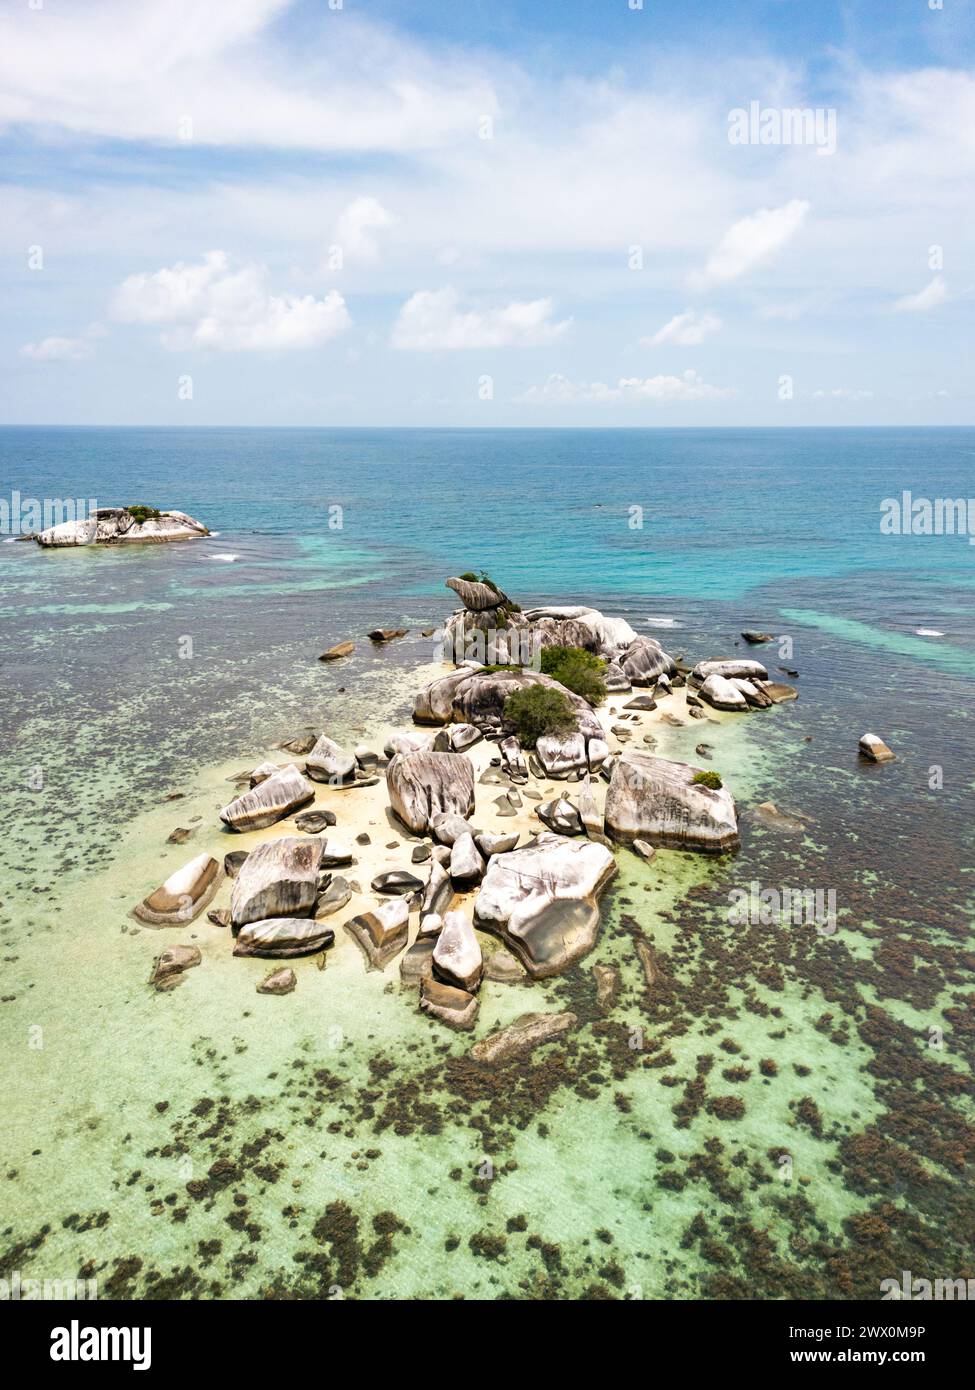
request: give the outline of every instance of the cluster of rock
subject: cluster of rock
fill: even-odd
[[[764,708],[798,698],[794,687],[770,680],[766,667],[758,660],[730,658],[706,660],[697,664],[688,676],[688,685],[696,690],[701,699],[716,709],[743,712],[750,708]]]
[[[203,854],[172,876],[135,910],[142,920],[158,926],[190,922],[209,904],[224,873],[233,880],[230,907],[209,914],[232,931],[235,955],[281,961],[326,951],[336,940],[332,923],[360,889],[334,872],[353,863],[353,847],[332,835],[335,813],[311,806],[319,783],[343,791],[376,784],[384,771],[389,810],[413,844],[411,864],[378,873],[371,883],[372,900],[341,923],[371,971],[384,971],[396,960],[401,980],[419,991],[419,1008],[454,1029],[469,1030],[476,1021],[482,983],[547,978],[578,963],[597,943],[601,896],[617,872],[614,848],[624,844],[648,860],[659,846],[716,854],[739,846],[738,814],[731,792],[703,769],[625,746],[633,723],[614,725],[622,750],[612,754],[602,725],[588,702],[524,662],[526,636],[535,651],[553,645],[583,648],[604,658],[611,692],[641,689],[619,717],[631,721],[682,684],[688,687],[688,712],[702,719],[704,704],[723,710],[758,708],[796,697],[794,689],[770,680],[762,663],[746,659],[708,660],[690,669],[624,622],[583,606],[522,609],[491,582],[457,578],[446,581],[464,605],[445,625],[455,651],[490,633],[509,645],[493,655],[501,670],[467,656],[416,694],[413,709],[414,728],[391,735],[380,755],[365,747],[348,750],[324,734],[295,738],[281,746],[297,759],[282,766],[269,761],[235,778],[240,791],[219,813],[224,825],[239,833],[262,829],[294,815],[294,832],[227,855],[223,868]],[[563,691],[573,715],[573,728],[523,749],[504,713],[511,692],[537,683]],[[528,1015],[476,1045],[471,1055],[483,1062],[498,1062],[560,1036],[577,1022],[573,1014]],[[497,815],[514,817],[526,796],[534,800],[539,829],[528,838],[483,830],[476,822],[478,785],[497,787]],[[197,960],[191,947],[178,947],[158,958],[156,988],[167,989]],[[280,962],[257,989],[281,995],[295,988],[295,972]],[[497,747],[478,783],[468,751],[486,739]],[[608,1008],[620,981],[607,966],[597,978],[601,1008]],[[533,778],[577,784],[547,800],[530,783]],[[595,776],[608,783],[602,809],[593,794]],[[341,644],[322,659],[346,656],[352,644]]]
[[[127,507],[95,509],[87,519],[64,522],[41,531],[35,537],[38,544],[46,548],[72,547],[95,544],[112,544],[138,542],[168,542],[208,536],[210,532],[206,526],[181,511],[167,511],[152,515],[133,514]]]
[[[349,752],[327,736],[294,741],[287,745],[290,752],[302,747],[307,754],[303,771],[293,762],[282,767],[268,761],[244,776],[250,787],[220,810],[220,819],[233,831],[248,831],[265,828],[288,816],[315,799],[315,782],[343,789],[375,785],[378,781],[377,770],[380,760],[377,754],[364,746]]]

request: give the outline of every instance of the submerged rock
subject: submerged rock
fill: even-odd
[[[318,840],[295,837],[283,837],[257,845],[250,853],[234,883],[231,896],[231,919],[235,928],[264,919],[310,915],[314,909],[319,889],[319,874],[322,846]]]
[[[298,756],[304,756],[313,748],[317,740],[314,734],[297,736],[278,745],[281,750],[290,752]]]
[[[540,1046],[556,1040],[577,1025],[577,1016],[571,1012],[558,1013],[530,1013],[520,1016],[508,1027],[478,1042],[471,1048],[470,1057],[481,1064],[497,1064],[531,1051]]]
[[[211,901],[219,885],[220,868],[216,860],[204,852],[170,875],[162,885],[135,907],[134,914],[142,921],[155,926],[179,925],[192,921]]]
[[[233,955],[240,957],[252,957],[288,958],[317,953],[334,943],[334,932],[314,919],[305,917],[276,917],[249,922],[237,934]]]
[[[747,642],[754,645],[768,643],[774,641],[774,635],[754,630],[743,630],[741,633],[742,638]]]
[[[607,1012],[613,1007],[619,990],[620,982],[619,970],[613,966],[598,964],[593,965],[592,972],[597,988],[597,1007],[603,1012]]]
[[[354,643],[348,640],[339,643],[326,650],[319,658],[320,661],[327,662],[335,661],[351,655],[355,649]]]
[[[345,924],[345,928],[361,948],[366,958],[368,969],[384,970],[389,961],[405,947],[408,937],[409,908],[405,898],[394,897],[378,905],[371,911],[358,915]]]
[[[534,979],[555,975],[586,954],[595,943],[599,925],[598,897],[617,871],[614,857],[606,847],[587,840],[576,841],[545,832],[531,845],[491,858],[475,904],[475,925],[499,938],[524,964]]]
[[[605,822],[607,833],[618,842],[627,844],[640,839],[657,846],[714,852],[738,849],[739,837],[737,815],[734,799],[726,787],[714,790],[693,780],[699,769],[685,763],[672,761],[646,753],[626,750],[620,754],[612,774],[605,802]]]
[[[408,629],[378,628],[370,631],[367,635],[372,642],[379,644],[385,643],[402,637],[407,634]]]
[[[465,1031],[473,1027],[477,1016],[479,1004],[477,998],[465,991],[438,981],[429,976],[421,980],[419,1004],[421,1011],[430,1014],[456,1030]]]
[[[283,995],[293,992],[297,983],[297,978],[293,970],[289,967],[284,967],[269,974],[256,986],[257,992],[264,994]]]
[[[158,992],[170,991],[180,983],[183,972],[188,969],[199,965],[202,961],[202,955],[198,947],[181,945],[167,948],[155,959],[150,982]]]
[[[474,810],[474,789],[473,766],[465,754],[428,752],[424,751],[394,756],[387,769],[386,778],[391,809],[414,834],[426,833],[436,815],[446,812],[454,813],[466,819]]]
[[[271,825],[314,799],[314,788],[301,774],[295,765],[291,764],[269,777],[258,786],[238,797],[220,811],[220,819],[232,829],[239,832],[260,829]]]
[[[499,947],[485,959],[483,971],[483,978],[493,982],[506,983],[516,983],[523,982],[526,978],[525,968],[513,954],[503,947]]]
[[[787,812],[781,811],[772,801],[757,804],[754,809],[754,815],[761,823],[772,829],[794,833],[803,831],[808,827],[804,818]]]

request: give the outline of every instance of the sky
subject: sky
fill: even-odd
[[[948,0],[205,0],[0,0],[0,424],[579,427],[975,424],[975,385],[968,351],[975,294],[975,1]]]

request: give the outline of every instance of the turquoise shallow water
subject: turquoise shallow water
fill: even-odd
[[[973,550],[962,537],[882,537],[879,501],[890,495],[964,496],[971,488],[973,431],[0,431],[2,492],[181,506],[220,534],[190,547],[46,554],[27,544],[0,544],[5,824],[0,856],[5,1099],[2,1265],[56,1278],[93,1270],[108,1292],[149,1295],[435,1297],[874,1296],[880,1279],[903,1269],[961,1274],[971,1236],[972,838]],[[186,856],[165,835],[196,817],[208,836],[230,772],[306,724],[343,736],[408,713],[414,671],[432,658],[421,633],[451,610],[444,575],[483,566],[519,601],[594,602],[692,658],[727,653],[744,625],[787,635],[800,702],[715,728],[716,760],[744,811],[741,855],[718,864],[662,853],[650,869],[624,857],[595,959],[620,963],[624,990],[611,1016],[598,1014],[588,964],[551,984],[485,994],[484,1027],[529,1008],[572,1007],[584,1022],[573,1042],[487,1089],[464,1066],[466,1041],[431,1030],[385,977],[306,972],[288,1001],[259,999],[252,968],[218,953],[173,995],[151,995],[144,983],[157,938],[131,932],[130,904]],[[839,905],[839,933],[727,923],[728,888],[752,882],[833,888]],[[798,838],[764,830],[751,808],[768,798],[811,817]],[[893,743],[897,764],[861,767],[855,741],[869,727]],[[376,624],[410,627],[406,641],[378,653],[361,636]],[[359,649],[340,669],[319,665],[318,652],[350,635]],[[671,730],[667,751],[690,758],[699,729]],[[647,987],[634,947],[651,942],[661,971]],[[182,790],[177,815],[160,797]]]

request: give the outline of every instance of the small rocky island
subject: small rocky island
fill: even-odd
[[[48,548],[73,547],[100,544],[107,545],[138,542],[159,543],[192,539],[210,535],[208,528],[187,514],[179,511],[163,511],[147,506],[133,504],[127,507],[98,508],[85,520],[64,522],[37,533],[34,538],[41,547]]]
[[[239,792],[219,813],[226,831],[246,837],[246,847],[218,858],[204,852],[178,871],[134,910],[141,921],[164,927],[192,921],[209,906],[225,877],[233,880],[227,906],[209,910],[210,921],[231,931],[234,956],[258,956],[274,963],[259,992],[289,994],[298,979],[282,962],[356,945],[368,971],[386,971],[393,962],[420,1010],[456,1030],[476,1028],[480,990],[551,977],[582,961],[599,939],[601,897],[615,876],[621,851],[651,860],[658,848],[721,855],[739,848],[736,800],[715,769],[657,756],[653,724],[719,726],[725,717],[796,699],[795,688],[772,681],[759,660],[719,656],[690,667],[624,621],[583,606],[523,609],[483,575],[446,580],[463,604],[444,624],[444,671],[415,693],[412,729],[392,731],[381,748],[344,748],[327,735],[289,740],[282,748],[303,762],[265,762],[238,776]],[[469,1055],[486,1065],[553,1039],[577,1022],[572,1014],[526,1014],[508,1028],[477,1042]],[[161,954],[151,983],[169,991],[202,956],[194,947]],[[696,753],[706,763],[714,750],[703,740]],[[265,833],[291,819],[285,835]]]

